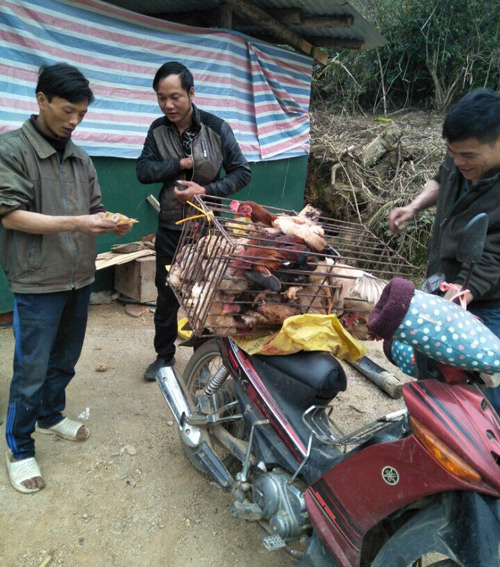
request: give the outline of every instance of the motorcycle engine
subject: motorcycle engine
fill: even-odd
[[[260,475],[253,485],[253,496],[254,500],[262,510],[262,519],[268,521],[273,535],[278,535],[284,540],[292,540],[300,538],[308,522],[308,516],[306,511],[304,495],[306,486],[297,481],[292,484],[288,484],[291,477],[288,473],[276,469],[272,472]]]

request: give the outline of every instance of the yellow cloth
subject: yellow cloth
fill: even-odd
[[[234,342],[241,348],[249,354],[276,355],[284,355],[291,354],[301,351],[323,351],[330,352],[337,357],[353,363],[368,353],[368,348],[345,330],[336,315],[305,314],[290,317],[285,320],[281,329],[273,333],[265,332],[257,335],[233,337]]]

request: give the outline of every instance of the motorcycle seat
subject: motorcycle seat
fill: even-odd
[[[347,381],[345,373],[341,365],[330,353],[322,352],[308,352],[302,351],[297,353],[285,356],[271,356],[255,355],[251,357],[269,365],[276,370],[314,390],[318,398],[326,400],[331,400],[339,391],[345,391],[347,385]]]

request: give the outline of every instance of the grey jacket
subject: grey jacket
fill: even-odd
[[[463,177],[451,158],[447,155],[434,179],[440,184],[434,227],[429,249],[428,275],[442,271],[447,277],[448,281],[462,284],[466,276],[468,266],[460,264],[456,259],[459,235],[467,223],[478,213],[484,212],[488,214],[489,223],[485,247],[482,258],[476,265],[468,287],[473,295],[473,306],[478,307],[491,307],[500,305],[500,173],[495,174],[473,186],[466,191],[462,192]]]
[[[226,197],[240,190],[250,182],[251,172],[247,162],[242,153],[230,127],[226,122],[214,115],[200,110],[193,104],[194,113],[193,120],[198,132],[192,143],[192,156],[194,165],[190,179],[204,187],[207,195]],[[177,180],[186,180],[186,171],[181,169],[180,161],[184,156],[180,136],[176,126],[165,117],[161,117],[153,122],[148,132],[142,152],[137,164],[137,176],[141,183],[163,182],[159,198],[160,206],[159,225],[168,228],[177,228],[175,222],[183,218],[183,206],[175,197],[173,190]],[[224,168],[225,176],[221,178],[221,168]]]
[[[47,215],[85,215],[98,208],[101,203],[101,194],[94,166],[89,156],[70,140],[66,145],[61,163],[55,149],[37,131],[28,119],[21,128],[0,136],[0,217],[14,210],[22,209]],[[39,235],[13,230],[2,229],[2,264],[8,279],[10,289],[15,293],[44,293],[78,289],[93,282],[95,270],[96,246],[94,237],[78,232],[65,232]]]

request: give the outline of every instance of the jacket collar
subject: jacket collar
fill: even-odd
[[[475,185],[470,188],[480,188],[489,186],[500,182],[500,171],[496,170],[490,177],[481,180]],[[450,169],[450,173],[458,179],[465,180],[459,169],[455,164],[451,157],[447,154],[445,161],[448,161],[448,165]]]
[[[193,124],[198,130],[201,126],[201,122],[200,111],[194,103],[190,103],[192,104],[193,112]],[[166,115],[164,117],[165,123],[168,127],[173,128],[177,130],[177,128],[174,123],[173,123],[168,119]]]
[[[40,159],[45,159],[57,153],[56,151],[46,139],[38,132],[29,119],[22,124],[21,129],[27,137]],[[74,156],[78,157],[78,148],[70,139],[66,145],[63,157],[65,159],[70,156]]]

